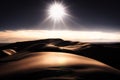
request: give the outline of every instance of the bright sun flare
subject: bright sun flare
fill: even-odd
[[[54,2],[55,3],[51,4],[48,10],[48,12],[49,18],[56,22],[56,21],[60,21],[64,19],[63,18],[66,16],[67,12],[66,14],[66,9],[64,5],[62,3]]]

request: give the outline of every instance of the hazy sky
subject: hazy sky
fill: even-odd
[[[117,0],[55,0],[57,1],[63,1],[64,5],[66,5],[69,13],[71,15],[75,18],[72,19],[73,22],[68,22],[69,24],[69,29],[74,30],[89,30],[108,31],[115,31],[119,32],[120,30],[120,2]],[[40,25],[40,24],[46,17],[46,10],[49,4],[53,2],[54,0],[0,0],[0,31],[5,30],[11,30],[28,29],[46,29],[50,29],[50,26],[48,25]]]

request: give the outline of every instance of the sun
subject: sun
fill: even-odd
[[[67,14],[66,8],[62,3],[58,2],[55,2],[51,4],[48,9],[48,14],[49,18],[55,22],[60,21],[64,20],[63,19],[63,17],[64,19]]]

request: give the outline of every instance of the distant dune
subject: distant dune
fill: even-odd
[[[0,50],[0,62],[1,66],[0,67],[0,79],[9,79],[24,80],[28,79],[39,80],[37,79],[44,80],[60,79],[74,80],[78,80],[76,79],[83,80],[120,80],[120,60],[119,56],[120,50],[120,43],[94,43],[72,42],[74,41],[65,41],[61,39],[41,39],[43,40],[30,41],[20,42],[3,45],[1,45]]]

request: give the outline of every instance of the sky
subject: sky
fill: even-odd
[[[71,15],[71,16],[67,22],[66,21],[67,27],[68,28],[62,27],[63,31],[64,29],[68,29],[72,31],[98,31],[106,33],[106,32],[116,34],[116,33],[119,34],[120,30],[120,2],[117,0],[0,0],[0,33],[2,32],[7,33],[8,31],[12,31],[14,32],[20,30],[42,30],[51,30],[51,23],[49,22],[44,22],[45,19],[47,14],[46,11],[51,3],[55,1],[60,2],[62,2],[66,7],[69,15]],[[2,33],[1,35],[3,35]]]
[[[59,1],[63,1],[63,2],[68,8],[69,13],[74,17],[73,21],[77,23],[71,23],[70,29],[79,30],[85,29],[90,30],[106,30],[111,31],[116,30],[116,31],[120,30],[120,2],[116,0],[56,0]],[[46,27],[40,26],[36,26],[39,24],[43,21],[46,16],[46,12],[45,11],[50,3],[54,1],[55,0],[0,0],[0,30],[5,30],[12,29],[10,30],[23,29],[39,29],[47,29]]]

